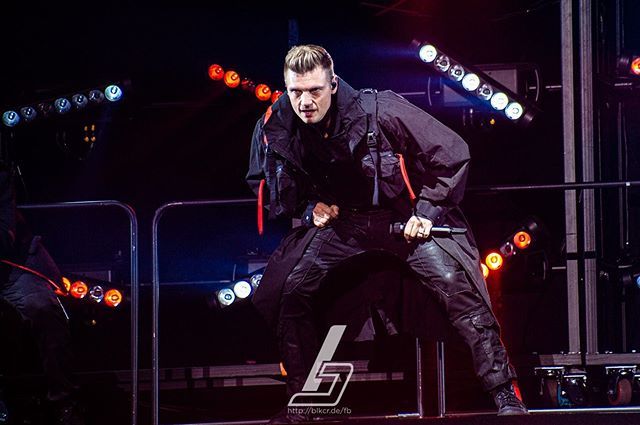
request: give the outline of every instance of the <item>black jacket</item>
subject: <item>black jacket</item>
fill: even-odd
[[[435,224],[469,228],[466,220],[458,205],[463,197],[470,159],[467,145],[459,135],[427,113],[391,91],[377,93],[377,117],[381,152],[391,151],[404,157],[408,174],[417,198],[413,213],[429,219]],[[302,143],[294,129],[297,118],[287,96],[283,95],[257,123],[254,131],[247,182],[257,194],[261,179],[266,179],[268,203],[271,217],[300,214],[311,204],[323,199],[303,166],[296,145]],[[285,243],[301,244],[310,240],[310,234],[286,238],[269,263],[259,289],[254,296],[254,303],[269,321],[275,319],[283,280],[296,262],[295,255],[301,255],[306,245],[293,248]],[[363,106],[364,98],[361,91],[357,91],[340,79],[338,89],[333,101],[337,110],[337,130],[333,137],[348,145],[352,153],[363,152],[358,146],[366,141],[367,119]],[[481,273],[479,256],[472,234],[469,229],[466,234],[433,238],[438,244],[461,263],[487,303],[490,304],[487,288]],[[409,218],[412,208],[399,168],[392,163],[389,167],[392,175],[383,177],[387,183],[385,194]],[[368,161],[363,157],[354,157],[357,163],[362,163],[363,172],[367,173]],[[278,272],[270,272],[270,268],[279,268]],[[312,228],[306,232],[316,231]]]

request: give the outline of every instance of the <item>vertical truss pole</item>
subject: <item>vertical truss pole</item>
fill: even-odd
[[[587,182],[595,180],[594,161],[594,122],[593,99],[593,53],[592,28],[593,17],[591,4],[593,0],[579,0],[579,18],[580,38],[579,42],[580,76],[580,120],[582,155],[582,180]],[[582,194],[582,223],[584,263],[585,317],[586,354],[598,352],[597,317],[597,278],[596,259],[595,198],[593,189],[587,189]]]
[[[575,110],[574,95],[573,24],[573,15],[572,0],[561,0],[561,53],[562,57],[563,131],[564,155],[564,183],[571,183],[576,182],[575,122],[574,117]],[[567,265],[567,295],[569,352],[575,353],[580,351],[579,277],[578,269],[577,210],[576,191],[565,191],[565,230]]]

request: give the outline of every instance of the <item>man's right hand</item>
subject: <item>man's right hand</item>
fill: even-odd
[[[328,206],[326,203],[318,202],[315,206],[313,210],[313,223],[316,227],[321,228],[325,227],[330,221],[337,218],[339,213],[339,207],[335,205]]]

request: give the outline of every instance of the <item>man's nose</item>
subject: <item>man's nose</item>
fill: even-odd
[[[308,106],[312,104],[312,98],[309,92],[303,92],[301,96],[301,104],[304,106]]]

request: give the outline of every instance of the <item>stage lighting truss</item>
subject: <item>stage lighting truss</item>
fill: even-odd
[[[279,90],[272,90],[271,87],[263,83],[257,83],[249,77],[242,77],[239,73],[234,70],[225,70],[220,64],[213,64],[209,66],[208,71],[209,78],[214,81],[221,81],[229,88],[233,89],[240,87],[242,91],[248,92],[254,94],[258,101],[275,103],[279,97],[284,93]]]
[[[539,237],[540,231],[540,226],[535,218],[528,218],[507,237],[504,240],[497,250],[488,251],[484,259],[484,263],[481,263],[481,268],[485,279],[493,272],[500,270],[511,258],[525,251],[529,251]]]
[[[510,121],[525,126],[530,124],[539,110],[536,106],[525,98],[513,92],[474,66],[466,65],[454,58],[432,43],[415,41],[411,45],[418,48],[418,58],[448,80],[452,82],[451,86],[467,97],[478,99],[493,110],[499,112]]]
[[[217,290],[214,294],[214,300],[218,307],[223,308],[234,305],[249,299],[253,294],[260,284],[262,277],[262,271],[261,270],[237,280],[234,280],[231,284]]]
[[[112,103],[119,102],[122,98],[124,94],[122,84],[110,84],[101,88],[94,88],[87,90],[80,90],[67,95],[63,95],[56,98],[43,100],[14,108],[9,108],[2,113],[2,123],[4,127],[13,128],[19,125],[27,124],[39,119],[51,117],[57,115],[64,115],[105,103]]]

